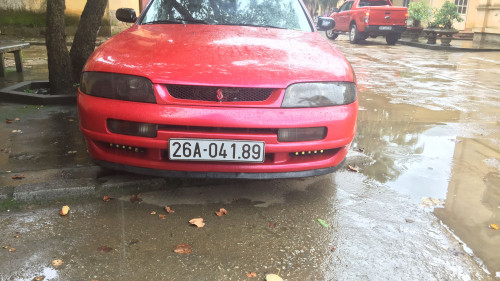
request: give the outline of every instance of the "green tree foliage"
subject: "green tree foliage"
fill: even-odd
[[[323,14],[319,15],[321,16],[325,13],[330,14],[333,9],[333,8],[337,7],[338,1],[339,0],[304,0],[304,4],[307,6],[311,16],[315,16],[318,10],[321,10]]]
[[[446,29],[452,29],[453,23],[455,21],[460,22],[464,21],[460,15],[457,10],[458,10],[457,6],[453,3],[449,1],[446,1],[440,9],[434,14],[434,18],[433,25],[439,27]]]

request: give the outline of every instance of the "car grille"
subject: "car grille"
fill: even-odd
[[[258,101],[265,101],[270,97],[274,89],[262,88],[239,88],[221,87],[201,86],[179,85],[166,85],[168,91],[171,96],[178,99],[190,100],[224,102],[235,102]],[[218,98],[218,90],[222,89],[222,97],[219,96],[220,100]]]

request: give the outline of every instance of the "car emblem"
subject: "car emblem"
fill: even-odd
[[[222,101],[224,97],[222,89],[219,88],[217,91],[217,99],[219,102],[223,102]]]

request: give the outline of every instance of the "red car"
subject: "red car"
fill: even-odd
[[[357,88],[353,69],[343,55],[316,31],[334,28],[335,22],[330,17],[320,18],[316,28],[301,0],[270,1],[266,0],[207,1],[191,0],[151,0],[138,19],[133,9],[119,9],[116,17],[122,21],[135,23],[132,27],[113,37],[95,51],[84,67],[78,97],[78,106],[81,130],[86,140],[89,153],[101,166],[143,174],[180,177],[245,178],[281,178],[304,177],[331,173],[342,164],[355,134],[358,109]]]
[[[326,31],[326,36],[333,40],[337,38],[339,34],[348,33],[350,42],[354,44],[366,39],[369,37],[374,38],[378,36],[384,36],[388,45],[395,45],[407,27],[408,12],[406,7],[399,7],[393,6],[391,0],[346,0],[339,9],[335,9],[331,16],[336,22],[335,28]]]

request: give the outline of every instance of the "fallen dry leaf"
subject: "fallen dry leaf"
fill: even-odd
[[[103,197],[103,201],[105,202],[109,202],[112,198],[110,196],[106,195],[104,196]]]
[[[161,219],[166,219],[166,215],[162,214],[160,214],[157,216]]]
[[[12,175],[12,179],[16,180],[20,180],[25,178],[24,174],[17,175],[17,174],[13,176]]]
[[[358,169],[357,169],[354,167],[350,165],[348,165],[348,170],[355,172],[359,172]]]
[[[406,219],[404,220],[408,223],[412,223],[415,221],[410,219]]]
[[[220,208],[218,212],[215,212],[216,215],[220,217],[220,216],[227,215],[228,213],[226,209],[222,208]]]
[[[171,214],[175,212],[171,207],[167,206],[165,206],[164,209],[168,214]]]
[[[257,277],[257,274],[254,272],[250,272],[246,273],[246,275],[248,278],[252,278]]]
[[[45,279],[45,276],[41,275],[43,276],[38,276],[32,279],[32,281],[41,281]]]
[[[20,118],[15,118],[14,121],[18,122],[19,120],[20,122]]]
[[[499,225],[495,224],[491,224],[490,223],[489,228],[496,230],[500,229],[499,228]]]
[[[174,247],[174,252],[180,254],[188,254],[192,253],[192,246],[188,244],[179,244]]]
[[[69,122],[74,122],[76,120],[72,119],[68,119]]]
[[[16,252],[16,249],[14,248],[9,248],[9,250],[7,251],[12,252]]]
[[[283,281],[283,279],[279,276],[275,274],[267,274],[266,277],[266,281]]]
[[[12,122],[12,120],[8,118],[6,118],[6,122],[7,124],[11,124]]]
[[[16,234],[12,237],[16,238],[20,238],[22,236],[20,234]]]
[[[112,251],[112,248],[107,246],[102,246],[96,249],[99,251],[102,251],[107,253],[108,252]]]
[[[4,247],[3,245],[3,249],[7,249],[11,247],[9,245],[5,245]]]
[[[131,203],[140,202],[142,201],[142,194],[140,193],[136,194],[131,195],[130,200]]]
[[[66,216],[69,212],[70,209],[69,206],[63,206],[60,211],[59,214],[62,216]]]
[[[190,220],[189,223],[198,227],[199,228],[201,228],[205,226],[205,224],[203,218],[194,218]]]
[[[153,211],[149,214],[152,215],[156,215],[158,213],[155,211]]]
[[[12,130],[12,133],[22,133],[22,131],[20,130]]]
[[[61,259],[57,259],[52,261],[52,266],[56,268],[61,266],[63,265],[63,261]]]
[[[139,243],[139,240],[135,239],[132,239],[134,240],[130,240],[132,241],[128,243],[129,246],[134,245]]]
[[[422,203],[418,204],[420,205],[418,206],[431,208],[434,207],[443,207],[445,203],[443,200],[430,197],[426,197],[422,198]]]

